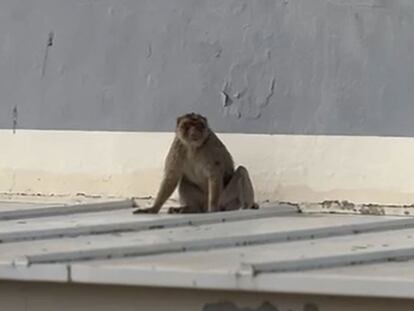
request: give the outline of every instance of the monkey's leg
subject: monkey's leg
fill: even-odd
[[[180,181],[178,190],[179,194],[180,202],[183,206],[176,208],[170,208],[167,212],[171,214],[178,213],[200,213],[205,212],[206,207],[207,197],[198,187],[189,181],[184,176]]]
[[[254,201],[254,191],[252,183],[250,177],[246,168],[240,165],[236,170],[228,184],[225,187],[221,195],[219,205],[221,210],[225,210],[246,209],[255,209],[259,207]]]
[[[223,188],[223,180],[222,176],[218,175],[213,175],[208,178],[208,209],[207,207],[208,212],[216,212],[220,211],[220,207],[219,202],[220,198]]]

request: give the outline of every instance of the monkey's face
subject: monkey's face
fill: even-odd
[[[209,131],[208,130],[208,126],[206,118],[198,114],[190,113],[192,114],[187,114],[182,116],[177,119],[177,123],[176,132],[179,138],[182,142],[186,144],[194,147],[198,147],[202,145],[208,136]]]

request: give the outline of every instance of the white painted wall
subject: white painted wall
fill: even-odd
[[[410,204],[414,199],[414,167],[411,163],[414,156],[414,139],[408,138],[323,136],[219,134],[234,156],[236,163],[245,165],[251,173],[259,200],[265,199],[300,202],[311,202],[327,200],[346,200],[363,203],[381,203]],[[0,159],[0,188],[2,192],[57,194],[73,195],[77,193],[123,196],[142,196],[155,195],[162,175],[163,161],[173,137],[172,133],[61,131],[40,131],[22,130],[15,134],[4,129],[0,134],[3,150]]]

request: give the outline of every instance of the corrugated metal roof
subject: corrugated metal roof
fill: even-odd
[[[285,293],[328,294],[339,295],[395,297],[414,298],[414,226],[414,218],[385,216],[318,214],[302,214],[292,205],[276,203],[260,209],[196,215],[131,215],[132,200],[64,206],[6,203],[0,205],[0,279],[108,284],[257,291]]]

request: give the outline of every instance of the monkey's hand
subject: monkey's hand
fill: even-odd
[[[151,207],[152,208],[148,208],[142,209],[140,208],[135,210],[134,212],[133,210],[133,214],[155,214],[157,213],[157,209],[156,211],[155,209]]]

